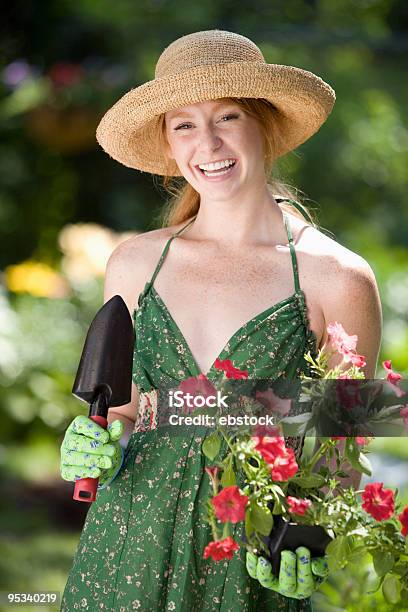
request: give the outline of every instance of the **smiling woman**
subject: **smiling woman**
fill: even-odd
[[[262,139],[262,165],[270,194],[280,196],[294,201],[294,204],[286,203],[280,204],[283,209],[315,226],[315,221],[312,215],[301,202],[295,190],[279,180],[274,176],[276,160],[279,152],[283,147],[284,137],[281,132],[281,124],[277,119],[279,112],[272,102],[261,98],[235,98],[225,97],[208,103],[191,105],[161,114],[158,119],[158,126],[156,134],[159,149],[165,151],[165,171],[162,181],[164,187],[172,198],[168,201],[162,212],[162,225],[178,225],[198,212],[201,196],[194,183],[187,180],[179,182],[181,171],[171,152],[171,143],[177,148],[177,141],[180,147],[186,144],[184,138],[191,139],[191,135],[174,133],[196,131],[200,127],[194,124],[194,117],[199,122],[200,109],[211,109],[211,119],[225,135],[225,130],[233,130],[236,126],[227,125],[238,121],[241,127],[245,121],[249,131],[243,138],[246,150],[255,133]],[[238,160],[231,155],[223,158],[216,155],[214,161],[234,160],[234,166]],[[194,165],[197,169],[201,166],[210,163],[213,159],[197,160]],[[237,144],[237,140],[234,136],[234,143]],[[209,170],[215,170],[210,166]]]
[[[219,29],[188,34],[168,45],[156,64],[155,79],[128,92],[104,115],[97,129],[97,140],[109,155],[127,166],[161,176],[172,197],[163,212],[163,227],[127,240],[112,253],[106,269],[104,301],[121,294],[134,318],[133,402],[114,409],[110,415],[133,427],[122,465],[90,508],[63,596],[61,609],[165,611],[192,610],[196,612],[311,611],[311,594],[319,583],[308,551],[298,557],[288,550],[294,570],[289,581],[284,571],[271,589],[261,562],[254,568],[236,542],[243,537],[244,523],[238,520],[229,536],[211,543],[218,560],[209,560],[208,545],[213,536],[204,508],[212,486],[206,474],[211,464],[201,447],[212,431],[193,426],[182,435],[157,427],[160,415],[159,390],[177,388],[188,379],[213,387],[223,380],[222,364],[229,360],[252,379],[295,381],[302,374],[313,375],[304,354],[309,350],[314,358],[324,337],[325,314],[343,317],[347,306],[332,308],[343,302],[353,278],[351,295],[363,305],[374,304],[366,317],[357,319],[358,329],[348,329],[364,338],[360,325],[371,329],[369,368],[375,367],[378,325],[375,286],[362,259],[317,231],[307,211],[286,186],[270,176],[277,159],[311,137],[328,118],[336,98],[333,89],[315,74],[295,67],[267,63],[258,47],[246,37]],[[287,439],[294,457],[301,458],[303,439]],[[223,440],[217,458],[222,461],[229,449]]]

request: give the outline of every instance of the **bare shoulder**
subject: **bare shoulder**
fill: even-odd
[[[145,285],[152,275],[165,245],[168,240],[182,225],[157,229],[133,235],[122,242],[113,250],[106,265],[104,287],[104,302],[108,301],[113,295],[121,295],[131,313],[137,306],[138,297]]]
[[[361,281],[375,282],[375,275],[369,263],[360,255],[318,229],[307,224],[298,218],[291,216],[291,224],[294,229],[295,246],[305,257],[305,266],[312,266],[320,287],[322,282],[330,281],[325,288],[328,294],[331,290],[335,295],[337,281],[346,285]]]
[[[321,341],[321,346],[328,340],[327,325],[336,321],[342,324],[348,335],[358,335],[357,350],[366,357],[367,364],[364,370],[367,377],[374,377],[376,369],[382,334],[382,310],[380,296],[374,271],[368,262],[361,256],[315,228],[308,226],[304,229],[299,226],[298,237],[301,248],[301,252],[305,254],[305,270],[315,278],[314,284],[323,316],[324,329]],[[332,365],[336,364],[335,358]]]

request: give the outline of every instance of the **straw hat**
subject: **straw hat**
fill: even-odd
[[[188,34],[176,40],[164,49],[157,62],[154,79],[132,89],[119,99],[103,116],[96,130],[96,137],[100,145],[110,156],[126,166],[159,175],[166,174],[165,158],[156,136],[157,132],[159,115],[173,109],[203,101],[225,97],[252,98],[264,98],[271,102],[279,111],[276,116],[283,142],[277,152],[277,158],[294,149],[311,137],[323,124],[332,110],[335,100],[335,92],[327,83],[311,72],[296,67],[276,64],[267,64],[260,49],[248,38],[232,32],[215,29]],[[175,172],[172,176],[182,176]]]

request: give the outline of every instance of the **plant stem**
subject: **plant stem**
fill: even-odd
[[[326,452],[330,443],[328,442],[324,442],[315,453],[312,457],[309,463],[309,468],[311,472],[317,462]]]

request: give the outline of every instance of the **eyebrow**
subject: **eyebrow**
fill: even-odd
[[[190,117],[191,113],[187,111],[180,111],[170,117],[170,121],[171,120],[184,117]],[[220,107],[224,106],[228,108],[228,107],[232,107],[234,103],[229,103],[221,102],[216,104],[217,109]]]

